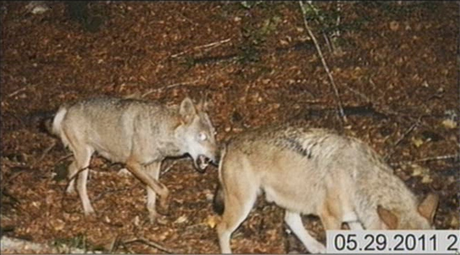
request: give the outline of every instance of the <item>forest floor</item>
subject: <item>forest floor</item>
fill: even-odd
[[[122,2],[102,1],[89,4],[88,9],[69,13],[64,2],[49,3],[49,10],[41,14],[32,14],[26,6],[28,2],[1,2],[1,118],[2,142],[1,165],[1,226],[3,235],[58,247],[66,245],[93,251],[124,253],[164,253],[145,241],[155,242],[180,253],[219,253],[215,225],[219,218],[212,210],[211,201],[218,181],[216,167],[210,167],[203,175],[194,170],[190,159],[166,160],[162,168],[170,168],[159,178],[171,191],[172,201],[170,212],[161,223],[150,224],[147,219],[145,187],[134,177],[117,174],[122,166],[94,156],[88,185],[89,195],[97,213],[96,217],[84,217],[78,195],[67,195],[65,172],[71,160],[61,141],[40,129],[41,116],[67,102],[103,95],[126,97],[133,96],[169,104],[178,103],[187,95],[197,100],[206,95],[212,103],[210,117],[216,128],[218,141],[222,141],[244,130],[272,123],[303,122],[307,125],[329,128],[357,137],[369,144],[394,168],[395,172],[421,200],[429,192],[440,194],[440,204],[434,222],[437,229],[459,229],[459,152],[458,121],[459,112],[458,57],[459,8],[456,2],[319,2],[307,7],[308,23],[324,56],[337,89],[335,93],[314,43],[305,26],[298,2]],[[305,252],[299,241],[286,231],[282,209],[260,199],[249,217],[233,235],[232,244],[234,253],[272,253]],[[325,242],[325,233],[318,217],[304,216],[304,224],[314,236]],[[338,96],[347,118],[345,123],[338,112]]]

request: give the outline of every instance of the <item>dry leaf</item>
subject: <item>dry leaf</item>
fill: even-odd
[[[422,139],[418,138],[413,138],[411,139],[413,144],[418,148],[425,143],[424,142]]]
[[[421,182],[425,184],[430,183],[434,180],[428,175],[426,175],[422,178]]]
[[[177,219],[174,223],[179,224],[183,223],[188,221],[188,220],[187,216],[183,215],[178,218]]]
[[[446,128],[451,129],[455,129],[457,127],[457,123],[453,120],[449,119],[446,119],[442,121],[442,125]]]
[[[412,173],[411,175],[415,177],[416,176],[425,176],[429,174],[429,169],[416,164],[411,165],[412,167]]]
[[[213,215],[206,217],[206,222],[205,222],[210,228],[214,228],[217,224],[219,221],[219,217],[214,215]]]

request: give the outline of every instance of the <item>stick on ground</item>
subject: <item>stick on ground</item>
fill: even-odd
[[[179,251],[174,249],[168,248],[156,242],[151,241],[144,238],[135,238],[137,239],[127,240],[122,242],[124,245],[135,242],[141,242],[145,244],[155,248],[163,252],[169,253],[172,254],[177,254],[182,253]]]
[[[189,52],[189,51],[202,49],[205,48],[211,48],[216,47],[220,45],[224,44],[230,41],[231,39],[232,38],[229,38],[215,42],[206,44],[205,45],[197,46],[189,50],[186,50],[176,54],[172,55],[171,54],[171,58],[176,58],[185,54]]]
[[[398,140],[393,147],[391,152],[387,154],[384,158],[385,162],[386,161],[392,156],[395,151],[395,148],[411,133],[420,123],[422,116],[421,116],[416,120],[418,121],[414,122]]]

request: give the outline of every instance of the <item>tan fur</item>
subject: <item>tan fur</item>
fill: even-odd
[[[419,213],[417,199],[399,178],[393,174],[392,169],[367,145],[355,138],[342,136],[328,130],[303,127],[280,126],[282,127],[268,127],[242,133],[227,143],[225,155],[221,159],[219,167],[219,178],[221,183],[225,207],[221,223],[217,227],[220,245],[222,253],[230,253],[230,235],[244,221],[251,209],[258,194],[264,192],[266,199],[286,209],[285,221],[310,252],[317,253],[325,252],[324,246],[309,235],[304,229],[300,219],[300,214],[313,214],[319,216],[326,229],[340,229],[343,222],[347,222],[351,229],[378,229],[387,228],[388,219],[395,215],[398,221],[391,221],[391,227],[399,229],[431,229],[431,220]],[[436,208],[436,199],[430,199],[424,207],[431,218]],[[383,220],[379,217],[378,206],[384,207],[388,217]]]
[[[84,210],[85,214],[92,214],[94,210],[87,195],[86,184],[91,156],[94,152],[114,162],[125,163],[128,170],[147,186],[147,206],[152,220],[156,218],[155,201],[156,193],[160,198],[160,204],[163,208],[167,207],[169,190],[158,181],[162,159],[168,157],[175,157],[188,154],[192,157],[197,168],[205,168],[207,162],[203,162],[207,158],[215,162],[218,149],[215,140],[215,132],[207,114],[201,108],[197,109],[190,98],[185,98],[180,105],[168,106],[135,99],[105,98],[86,99],[71,105],[64,105],[58,111],[53,122],[53,131],[73,153],[75,160],[69,165],[69,176],[71,180],[67,192],[74,192],[74,183],[73,176],[78,174],[77,188]]]

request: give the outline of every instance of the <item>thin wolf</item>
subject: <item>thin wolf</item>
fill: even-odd
[[[156,194],[158,194],[162,211],[166,212],[168,208],[169,191],[166,186],[158,181],[162,161],[167,157],[176,157],[188,154],[192,157],[196,169],[204,170],[210,162],[215,163],[218,151],[215,136],[215,130],[206,111],[206,103],[202,101],[196,106],[188,96],[178,105],[164,105],[159,103],[133,99],[126,99],[107,97],[102,97],[78,101],[73,104],[61,106],[54,118],[52,125],[52,132],[61,138],[64,145],[72,151],[74,160],[69,166],[68,176],[70,180],[67,192],[74,193],[75,178],[78,174],[77,188],[86,216],[95,212],[88,197],[86,185],[88,176],[91,157],[94,152],[113,162],[124,163],[129,171],[146,185],[147,195],[147,207],[150,219],[154,221],[157,216],[155,206]]]
[[[272,202],[285,209],[285,222],[310,253],[322,253],[326,251],[325,246],[312,237],[303,226],[301,214],[311,214],[319,216],[326,230],[340,229],[344,221],[352,229],[417,229],[430,229],[438,202],[438,195],[430,194],[420,203],[400,178],[394,175],[393,171],[374,150],[356,138],[339,135],[335,132],[323,129],[284,125],[285,126],[267,127],[242,133],[230,140],[224,147],[219,165],[219,176],[220,186],[214,198],[214,208],[216,212],[223,213],[221,222],[216,226],[222,253],[231,253],[230,242],[231,235],[249,214],[258,195],[263,191],[267,201]]]

